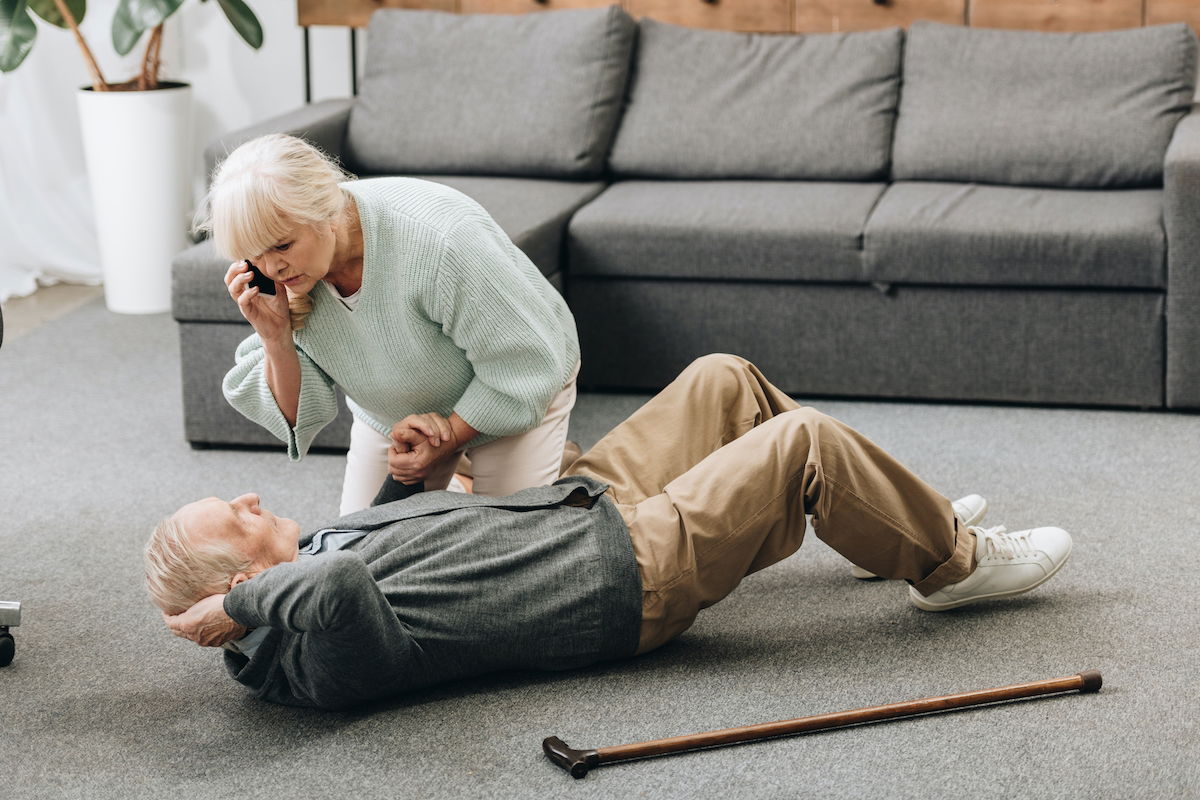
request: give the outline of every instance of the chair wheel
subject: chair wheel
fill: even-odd
[[[11,634],[4,633],[0,635],[0,667],[8,666],[13,660],[15,653],[15,642]]]

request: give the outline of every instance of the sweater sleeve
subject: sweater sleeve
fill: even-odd
[[[351,551],[339,551],[275,566],[232,588],[223,602],[226,613],[237,622],[248,627],[269,627],[303,637],[297,652],[302,655],[298,663],[291,664],[288,677],[294,691],[323,708],[342,708],[392,693],[404,674],[404,665],[412,655],[412,642],[362,559]]]
[[[317,433],[337,416],[338,410],[335,383],[303,350],[297,348],[301,373],[301,386],[296,427],[290,426],[275,400],[265,375],[265,354],[260,337],[255,332],[241,343],[235,353],[235,365],[224,377],[222,389],[225,397],[231,406],[287,444],[289,458],[293,461],[300,461],[308,450]]]
[[[493,221],[469,214],[449,233],[434,284],[433,314],[447,336],[466,354],[475,376],[453,409],[478,431],[498,437],[523,433],[537,426],[570,372],[563,319],[546,296],[543,277],[531,266],[523,270],[520,253]]]

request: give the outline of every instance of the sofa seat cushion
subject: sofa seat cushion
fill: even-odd
[[[560,260],[563,232],[572,213],[603,190],[604,183],[472,176],[421,176],[461,191],[484,207],[513,241],[556,286],[561,289]],[[181,252],[173,261],[173,313],[176,320],[205,321],[243,321],[242,316],[224,288],[223,276],[230,263],[217,257],[211,240],[206,240]]]
[[[1166,243],[1162,219],[1162,191],[1157,189],[1103,190],[1046,189],[949,183],[902,182],[890,185],[867,222],[864,246],[867,278],[873,281],[921,284],[1148,288],[1164,288]]]
[[[916,21],[910,28],[904,55],[904,83],[895,133],[892,177],[897,180],[939,180],[1084,188],[1150,186],[1161,183],[1165,151],[1174,128],[1191,106],[1196,80],[1197,39],[1188,24],[1177,24],[1099,33],[1056,33],[978,29]]]
[[[614,184],[576,214],[568,228],[569,274],[621,277],[793,281],[862,281],[861,239],[867,216],[885,188],[881,183],[852,183],[741,181],[699,181],[677,182],[625,181]]]
[[[605,9],[583,9],[519,15],[451,13],[384,8],[373,13],[367,33],[368,57],[359,95],[350,115],[346,143],[348,167],[358,172],[376,174],[416,173],[518,175],[537,177],[599,177],[618,121],[637,27],[633,19],[615,5]]]
[[[809,179],[814,180],[877,180],[886,177],[892,132],[899,98],[902,30],[800,35],[747,34],[693,29],[642,19],[627,105],[609,161],[615,174],[624,177]]]

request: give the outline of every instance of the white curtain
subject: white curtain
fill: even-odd
[[[38,286],[64,282],[98,285],[102,279],[75,101],[75,90],[86,81],[79,50],[70,34],[40,23],[38,39],[31,54],[15,72],[0,75],[0,301],[32,293]]]

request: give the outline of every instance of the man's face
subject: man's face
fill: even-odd
[[[257,573],[279,563],[295,561],[298,557],[299,524],[292,520],[278,517],[261,507],[258,495],[252,493],[240,496],[229,502],[213,497],[187,504],[177,512],[177,516],[192,536],[222,541],[232,544],[253,562],[252,570]]]

